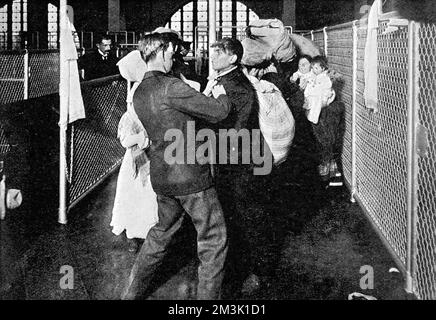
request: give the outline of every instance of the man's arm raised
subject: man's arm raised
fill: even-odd
[[[168,104],[180,111],[212,123],[216,123],[226,118],[230,111],[230,104],[224,88],[221,86],[217,86],[214,88],[212,94],[217,98],[208,97],[203,94],[196,91],[179,79],[175,79],[170,83],[169,83],[166,89],[166,99]]]

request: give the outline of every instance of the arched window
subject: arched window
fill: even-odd
[[[197,48],[207,49],[208,39],[208,0],[195,0],[181,7],[171,18],[165,26],[179,32],[185,41],[194,42],[192,49]],[[256,13],[239,1],[225,0],[216,0],[216,19],[218,28],[217,33],[218,38],[227,37],[241,38],[244,33],[244,28],[252,21],[259,19]]]
[[[28,27],[27,24],[27,0],[13,0],[11,4],[2,6],[0,9],[0,49],[9,49],[16,50],[22,48],[24,38],[22,37],[22,33],[27,32]]]
[[[48,3],[48,9],[47,7],[48,13],[48,47],[49,49],[53,49],[58,48],[58,8],[54,5],[50,3]]]
[[[12,49],[21,49],[21,39],[22,41],[21,33],[27,31],[27,0],[13,0],[12,5]]]
[[[4,6],[0,8],[0,50],[6,50],[7,48],[7,43],[8,23],[8,5],[4,5]]]

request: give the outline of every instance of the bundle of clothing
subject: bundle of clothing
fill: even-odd
[[[275,61],[281,63],[286,63],[292,61],[298,53],[302,55],[308,55],[312,57],[319,55],[322,53],[319,47],[313,42],[300,35],[289,32],[281,21],[277,19],[262,19],[252,22],[246,29],[246,37],[242,42],[244,49],[244,54],[242,60],[242,64],[249,66],[253,66],[260,65],[268,61]]]
[[[295,133],[295,120],[288,106],[279,89],[273,84],[267,81],[257,79],[257,78],[251,75],[247,75],[247,76],[255,89],[259,102],[259,124],[263,135],[273,155],[274,161],[274,165],[278,165],[285,161],[288,155]]]
[[[274,59],[281,62],[288,62],[295,58],[296,52],[296,48],[292,42],[288,32],[281,21],[277,19],[261,19],[251,23],[246,29],[247,37],[242,42],[244,49],[244,54],[242,60],[242,64],[252,66]]]

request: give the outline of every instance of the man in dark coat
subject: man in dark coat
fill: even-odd
[[[259,127],[259,106],[255,89],[242,71],[240,64],[243,54],[242,44],[236,39],[225,38],[212,45],[211,61],[213,68],[217,74],[215,78],[210,80],[206,91],[215,84],[223,85],[231,104],[231,109],[228,117],[217,125],[219,129],[233,129],[241,135],[237,151],[230,141],[227,151],[227,164],[220,162],[217,166],[217,192],[225,213],[229,232],[229,277],[235,277],[229,280],[236,287],[230,290],[238,290],[242,285],[242,291],[250,292],[259,287],[259,275],[264,275],[267,270],[265,266],[265,244],[272,231],[269,227],[268,212],[264,209],[263,200],[267,191],[262,186],[264,180],[261,174],[270,174],[266,171],[257,176],[255,170],[256,163],[253,152],[255,148],[269,154],[269,157],[263,158],[272,163],[272,155],[264,140]],[[233,163],[231,158],[237,154],[238,163]],[[249,161],[244,161],[244,157],[248,154],[250,156]],[[220,136],[220,154],[223,141]],[[237,281],[246,279],[244,284]],[[249,142],[245,135],[249,134]],[[245,270],[238,270],[241,266]]]
[[[123,299],[137,299],[141,291],[147,288],[156,270],[161,263],[173,235],[179,230],[185,217],[189,215],[197,232],[197,248],[199,261],[197,295],[197,299],[220,299],[221,285],[224,274],[224,264],[227,252],[227,232],[223,212],[214,187],[207,155],[201,159],[195,151],[205,143],[197,141],[195,127],[199,120],[203,123],[215,123],[227,117],[230,107],[222,85],[215,88],[213,94],[216,99],[208,97],[196,91],[179,79],[169,74],[172,67],[175,44],[161,34],[154,33],[146,36],[140,41],[139,48],[143,58],[147,64],[147,71],[142,82],[135,92],[133,100],[134,107],[139,119],[147,131],[152,144],[147,153],[150,159],[150,172],[152,186],[157,195],[159,221],[149,232],[138,255],[130,275],[128,284],[122,295]]]
[[[117,65],[118,59],[115,54],[112,50],[112,40],[108,35],[104,35],[100,37],[96,46],[98,50],[94,50],[87,53],[80,58],[78,63],[79,65],[79,70],[83,70],[82,79],[86,81],[109,76],[118,74],[119,72]]]

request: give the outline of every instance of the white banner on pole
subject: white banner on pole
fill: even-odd
[[[60,0],[60,82],[59,86],[60,104],[60,117],[59,121],[60,133],[60,155],[59,178],[59,211],[58,222],[62,224],[67,224],[66,207],[67,196],[66,173],[66,132],[68,124],[80,119],[85,118],[85,113],[83,99],[82,97],[77,62],[78,57],[75,43],[73,37],[73,29],[67,14],[67,0]]]

